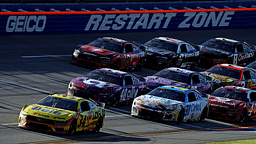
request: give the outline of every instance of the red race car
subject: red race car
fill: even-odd
[[[142,66],[143,66],[145,54],[143,46],[139,46],[135,44],[121,39],[110,37],[104,37],[96,39],[87,45],[80,45],[74,50],[71,63],[86,65],[90,67],[94,67],[98,68],[107,67],[115,69],[120,69],[124,70],[133,69],[141,70]]]
[[[209,117],[217,118],[218,119],[232,121],[243,122],[248,119],[256,117],[256,91],[254,90],[249,89],[241,87],[231,86],[226,86],[218,89],[209,95],[210,102],[209,113]]]
[[[213,67],[203,72],[199,72],[202,74],[213,78],[213,90],[215,90],[220,87],[222,86],[226,86],[231,85],[249,88],[254,89],[256,89],[256,71],[253,69],[230,64],[218,64]]]

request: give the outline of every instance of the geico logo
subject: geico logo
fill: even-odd
[[[95,15],[91,15],[88,22],[85,27],[84,31],[90,31],[90,30],[94,31],[99,30],[110,30],[133,29],[158,29],[160,28],[165,29],[170,27],[168,26],[172,27],[178,23],[176,22],[181,20],[179,19],[184,19],[182,22],[178,24],[178,28],[188,28],[192,27],[196,28],[212,26],[213,27],[219,26],[220,27],[225,26],[229,26],[229,21],[232,17],[229,16],[234,15],[235,11],[221,11],[219,12],[187,12],[182,16],[180,16],[180,13],[159,13],[151,14],[147,13],[141,14],[117,14]]]
[[[41,32],[44,30],[46,23],[46,19],[48,18],[44,15],[38,16],[31,15],[33,16],[9,16],[7,21],[6,28],[6,32],[37,32]]]

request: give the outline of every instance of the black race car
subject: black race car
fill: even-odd
[[[171,38],[165,37],[156,37],[145,43],[144,46],[146,47],[146,51],[145,66],[148,67],[159,69],[163,69],[171,66],[185,68],[190,69],[194,69],[197,67],[199,59],[199,47],[183,41]]]
[[[217,37],[219,38],[213,38],[209,40],[208,40],[201,45],[200,54],[200,61],[199,65],[203,67],[207,67],[208,68],[217,64],[226,63],[244,66],[254,61],[255,59],[255,47],[254,45],[250,45],[245,42],[238,42],[240,41],[225,38],[221,38]]]

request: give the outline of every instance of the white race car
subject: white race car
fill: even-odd
[[[209,109],[209,99],[201,97],[201,94],[196,91],[191,90],[172,86],[163,86],[154,89],[146,95],[142,95],[134,99],[132,106],[131,113],[132,116],[142,117],[147,118],[156,119],[162,121],[169,121],[178,123],[182,122],[195,121],[201,121],[205,119],[208,115]]]

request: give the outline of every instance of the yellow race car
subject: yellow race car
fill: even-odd
[[[35,104],[29,105],[25,105],[20,112],[18,123],[18,126],[24,128],[41,130],[42,131],[47,131],[57,133],[68,134],[70,135],[77,131],[85,131],[85,130],[97,132],[101,129],[104,123],[105,115],[105,104],[103,103],[77,97],[73,96],[67,96],[63,94],[53,94],[55,95],[50,95],[44,98]]]

